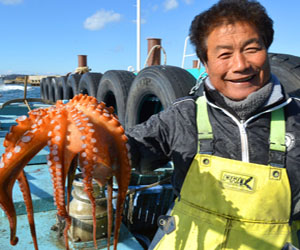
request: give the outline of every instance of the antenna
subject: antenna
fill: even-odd
[[[137,72],[139,72],[141,68],[141,56],[140,54],[141,50],[140,46],[141,48],[140,29],[141,20],[140,15],[140,0],[137,0],[137,64],[136,69],[137,67]]]

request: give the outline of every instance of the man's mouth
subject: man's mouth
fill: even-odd
[[[230,79],[229,81],[236,83],[248,82],[252,80],[256,75],[252,75],[250,76],[237,79]]]

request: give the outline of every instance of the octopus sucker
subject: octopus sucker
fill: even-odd
[[[115,114],[113,108],[108,107],[103,103],[98,103],[96,98],[80,94],[64,105],[60,100],[52,107],[34,110],[28,113],[28,116],[22,116],[17,119],[17,125],[13,126],[6,136],[4,141],[5,151],[1,158],[0,165],[0,205],[7,215],[11,233],[10,240],[11,244],[17,244],[16,229],[16,215],[12,198],[12,191],[16,178],[20,183],[28,214],[28,218],[34,244],[37,250],[37,243],[33,217],[31,196],[27,180],[23,171],[29,161],[41,150],[47,145],[50,150],[47,160],[51,179],[53,184],[53,195],[58,215],[64,217],[66,221],[66,226],[64,231],[65,245],[68,250],[67,232],[71,223],[68,209],[72,184],[77,166],[78,156],[83,175],[84,189],[91,201],[93,209],[94,243],[96,247],[96,234],[95,201],[93,194],[92,182],[93,177],[101,187],[107,184],[108,196],[108,238],[111,236],[113,210],[112,205],[112,176],[115,176],[118,184],[118,191],[114,235],[114,248],[116,250],[121,222],[121,216],[131,174],[130,155],[126,146],[127,140],[124,131]],[[67,199],[67,209],[65,202],[65,191],[66,179],[68,180]],[[111,243],[108,239],[108,248]]]

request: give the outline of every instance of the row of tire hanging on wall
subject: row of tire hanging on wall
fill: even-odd
[[[191,89],[196,83],[195,77],[186,70],[179,67],[166,65],[151,65],[136,73],[124,70],[109,70],[104,73],[88,72],[74,73],[66,76],[54,77],[46,77],[41,80],[40,87],[41,98],[46,101],[55,102],[58,100],[68,100],[77,94],[81,93],[96,97],[99,102],[103,101],[109,106],[113,106],[121,124],[127,129],[149,118],[152,114],[168,107],[177,99],[187,95]],[[78,56],[79,68],[83,68],[87,65],[80,65],[80,56]],[[157,105],[160,106],[159,110],[152,108]]]

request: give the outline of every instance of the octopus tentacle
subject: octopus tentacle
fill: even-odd
[[[128,139],[120,127],[118,129],[119,137],[118,135],[117,137],[115,133],[115,138],[118,150],[117,151],[119,155],[117,156],[118,162],[117,161],[118,166],[121,166],[115,171],[114,172],[118,185],[118,191],[116,209],[115,229],[114,232],[114,249],[116,249],[117,243],[116,239],[118,239],[122,218],[123,206],[125,199],[127,191],[128,186],[130,181],[131,166],[130,161],[130,155],[126,146]]]
[[[89,168],[88,170],[87,167],[91,167],[87,161],[86,159],[85,161],[86,163],[85,168],[86,170],[83,176],[84,176],[83,183],[84,181],[84,190],[88,196],[92,206],[93,227],[93,238],[95,249],[98,249],[96,237],[96,206],[95,199],[93,195],[92,175],[92,174]]]
[[[34,219],[34,215],[31,195],[28,181],[25,174],[24,170],[22,170],[17,179],[19,183],[20,189],[22,191],[26,208],[29,224],[32,237],[34,245],[35,250],[38,250],[38,247],[36,233]]]
[[[0,166],[0,202],[1,206],[9,218],[11,234],[11,244],[14,245],[17,243],[16,230],[16,214],[12,199],[12,189],[17,178],[20,174],[23,169],[27,164],[34,156],[34,155],[44,147],[47,141],[47,135],[46,131],[39,131],[39,135],[37,136],[36,130],[31,130],[23,134],[14,146],[10,146],[11,150],[8,152],[6,151],[2,156]],[[17,156],[18,161],[14,160]],[[43,122],[39,122],[38,126]],[[17,125],[15,128],[17,129]]]
[[[65,201],[65,182],[66,176],[68,169],[64,165],[64,157],[63,150],[65,147],[65,139],[64,135],[66,134],[68,123],[64,122],[67,118],[67,113],[65,109],[60,109],[56,111],[56,119],[51,121],[53,124],[53,130],[49,132],[51,137],[50,141],[51,149],[49,155],[49,159],[50,163],[54,165],[55,169],[55,178],[54,182],[55,188],[55,198],[57,209],[57,214],[65,219],[66,223],[64,233],[65,245],[68,250],[68,237],[67,232],[71,225],[71,219],[66,210]]]
[[[83,176],[84,190],[87,194],[90,200],[92,206],[93,226],[93,238],[95,247],[97,250],[96,231],[96,206],[95,199],[93,195],[93,186],[92,182],[93,172],[96,165],[92,164],[95,162],[99,163],[103,163],[99,157],[95,154],[99,152],[99,145],[97,148],[97,141],[94,136],[95,132],[93,123],[89,123],[89,119],[85,114],[82,120],[83,126],[79,128],[82,132],[81,138],[83,142],[82,147],[83,151],[79,157],[81,164],[84,168]]]
[[[54,196],[53,197],[54,201],[54,205],[57,206],[56,203],[57,197],[56,182],[55,184],[56,180],[56,167],[53,163],[52,165],[52,160],[51,162],[49,155],[47,158],[47,161],[48,159],[47,163],[51,177],[51,179],[53,187],[53,192]],[[51,148],[53,147],[49,146],[50,151],[53,149]]]
[[[108,200],[107,204],[108,222],[108,227],[107,244],[107,248],[110,249],[110,242],[112,231],[113,212],[112,198],[113,190],[113,180],[114,179],[110,178],[107,183],[107,198]]]
[[[96,167],[102,169],[103,174],[101,179],[96,179],[98,183],[102,186],[106,183],[108,179],[111,179],[112,175],[112,169],[106,166],[111,166],[114,164],[111,159],[106,158],[109,155],[113,156],[110,158],[115,158],[115,148],[113,144],[110,148],[104,146],[110,144],[103,141],[106,140],[113,141],[113,136],[114,130],[110,131],[103,125],[110,120],[108,127],[113,126],[117,128],[121,125],[115,118],[111,112],[113,112],[113,109],[107,109],[104,103],[101,103],[96,106],[90,103],[84,113],[91,119],[91,124],[95,124],[95,129],[91,129],[94,130],[101,131],[99,138],[95,137],[94,140],[98,148],[96,147],[93,148],[94,153],[98,153],[98,157],[101,161]],[[110,241],[112,222],[112,195],[108,195],[108,215],[109,213],[108,222],[108,249],[110,245]],[[93,99],[88,96],[85,100],[89,103]],[[117,243],[118,234],[115,236],[115,240]],[[89,189],[86,190],[90,197]],[[96,223],[95,218],[92,222]],[[95,236],[95,229],[94,231],[94,238]],[[98,150],[99,147],[102,150]],[[124,130],[121,131],[124,133]],[[106,152],[109,151],[109,154]],[[82,108],[82,106],[79,107]]]
[[[16,245],[18,241],[18,237],[16,237],[16,226],[17,222],[16,218],[16,214],[13,202],[11,198],[12,196],[12,189],[7,186],[6,185],[7,190],[0,190],[0,205],[3,210],[8,218],[10,227],[10,241],[11,245]],[[0,162],[0,167],[4,165],[3,161]]]
[[[90,152],[85,152],[87,147],[89,147],[90,143],[89,138],[91,138],[90,134],[93,134],[95,131],[91,128],[92,124],[88,122],[90,120],[89,119],[81,110],[77,110],[75,106],[75,109],[72,109],[72,115],[70,119],[71,124],[76,126],[72,129],[78,132],[78,134],[81,134],[80,138],[80,142],[79,144],[77,140],[77,145],[80,145],[81,149],[77,148],[78,149],[70,148],[69,149],[70,151],[77,152],[81,153],[80,160],[83,165],[87,165],[87,159],[82,159],[86,156],[84,155],[90,155]],[[84,180],[85,184],[85,189],[92,204],[93,209],[93,214],[94,236],[94,243],[96,248],[97,248],[96,236],[96,216],[95,212],[96,210],[94,197],[92,195],[93,188],[92,187],[92,181],[91,169],[88,170],[88,166],[84,166],[87,174]],[[66,168],[70,164],[65,164]],[[72,141],[69,145],[73,145]],[[65,170],[69,172],[69,169]]]
[[[29,224],[32,237],[35,249],[37,250],[38,249],[36,233],[34,221],[33,210],[32,200],[29,185],[24,171],[22,170],[20,174],[17,178],[20,188],[21,192],[22,192],[26,208],[28,219]],[[6,148],[5,152],[7,153],[14,147],[16,142],[23,136],[26,131],[30,129],[33,121],[26,116],[22,116],[17,119],[18,125],[19,126],[12,126],[10,131],[11,132],[6,135],[6,138],[4,142],[4,145]],[[17,151],[21,148],[18,146],[13,150]]]
[[[108,166],[112,166],[113,173],[116,177],[119,191],[118,192],[117,202],[116,217],[114,235],[114,249],[116,249],[117,241],[122,218],[123,204],[125,199],[128,186],[129,185],[131,169],[130,164],[130,160],[128,156],[128,150],[126,144],[128,140],[126,136],[124,130],[119,122],[111,112],[113,111],[112,109],[108,110],[102,102],[97,106],[96,111],[98,112],[98,116],[94,116],[99,119],[94,123],[98,125],[101,124],[102,129],[104,126],[106,134],[109,133],[114,144],[113,144],[109,155],[113,156],[114,159],[118,159],[118,162],[110,162],[112,163]],[[108,199],[108,203],[112,203],[110,199]],[[113,167],[118,166],[120,167]]]
[[[113,138],[115,148],[114,152],[116,153],[115,158],[117,161],[112,165],[113,173],[116,177],[118,185],[118,193],[117,200],[116,215],[114,235],[114,249],[116,249],[118,236],[122,218],[123,204],[126,196],[127,190],[129,184],[131,171],[130,162],[130,158],[126,144],[129,139],[125,136],[125,132],[121,125],[114,115],[109,112],[113,111],[108,109],[103,108],[103,116],[100,121],[102,126],[106,128],[107,131],[109,131]],[[103,107],[103,104],[99,104],[98,107]],[[114,167],[115,165],[120,167]]]
[[[70,200],[71,196],[72,184],[75,178],[75,174],[77,166],[78,157],[76,155],[72,161],[69,170],[68,175],[67,192],[67,211],[69,214],[69,208]]]
[[[4,147],[6,147],[5,152],[9,152],[10,151],[12,147],[14,147],[17,142],[27,131],[36,129],[36,124],[33,123],[37,120],[36,112],[32,113],[31,111],[28,118],[26,115],[21,116],[16,119],[17,125],[11,126],[10,131],[6,136],[4,142]]]

